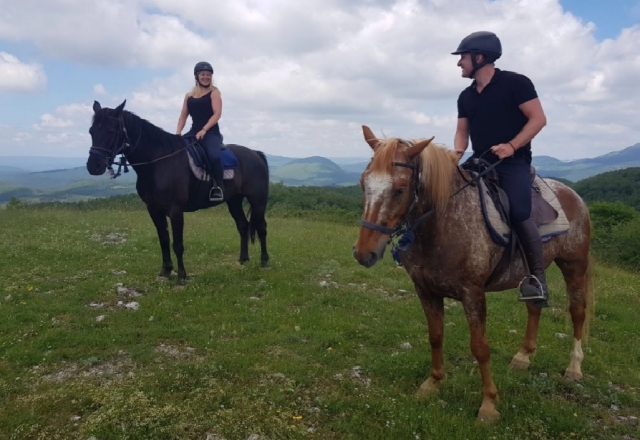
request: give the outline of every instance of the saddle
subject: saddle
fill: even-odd
[[[480,202],[485,223],[492,240],[498,245],[508,248],[508,252],[504,252],[503,256],[486,283],[487,286],[502,273],[516,258],[517,237],[510,224],[509,201],[504,191],[499,185],[498,173],[486,161],[470,159],[460,167],[471,174],[472,179],[469,184],[478,188]],[[537,175],[533,165],[531,169],[532,203],[531,216],[538,228],[542,241],[546,242],[559,235],[566,233],[569,228],[569,222],[556,195],[547,183]]]
[[[463,169],[469,172],[475,182],[470,184],[478,188],[484,219],[492,239],[501,246],[506,246],[510,243],[511,233],[509,201],[504,191],[499,185],[498,173],[493,169],[486,171],[490,165],[486,162],[469,160],[462,165]],[[568,230],[569,223],[555,194],[543,179],[536,175],[535,167],[531,166],[532,206],[531,216],[538,227],[542,240],[547,241],[557,235],[564,233]]]
[[[192,172],[197,179],[203,181],[208,181],[212,180],[211,161],[206,151],[198,141],[194,139],[183,139],[187,148],[190,167]],[[228,180],[233,179],[235,174],[235,169],[238,165],[238,160],[235,155],[230,149],[223,146],[221,150],[221,156],[223,168],[223,179]]]

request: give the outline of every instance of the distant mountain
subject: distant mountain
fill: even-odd
[[[356,184],[359,180],[361,173],[348,172],[332,161],[323,157],[316,156],[302,159],[296,159],[284,165],[275,168],[271,173],[271,181],[278,182],[282,182],[287,185],[296,186],[339,186],[352,185]]]
[[[6,203],[12,196],[27,201],[80,200],[130,193],[135,191],[135,172],[124,174],[116,180],[112,180],[105,176],[95,177],[88,174],[84,165],[86,158],[0,157],[0,203]],[[266,154],[272,182],[280,182],[290,186],[344,186],[357,184],[363,171],[369,163],[369,159],[358,157],[328,159],[324,157],[316,156],[301,159]],[[574,182],[605,172],[640,166],[640,143],[619,151],[610,153],[594,158],[564,161],[548,156],[535,156],[532,162],[541,176],[564,179]]]
[[[540,175],[548,177],[561,177],[575,182],[582,179],[609,171],[619,170],[621,169],[640,166],[640,143],[619,151],[613,152],[593,158],[573,160],[564,162],[547,156],[533,157],[533,163]]]

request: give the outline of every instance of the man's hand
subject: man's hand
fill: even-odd
[[[498,159],[502,159],[510,157],[514,155],[516,150],[511,143],[502,143],[491,147],[491,152],[500,158]]]

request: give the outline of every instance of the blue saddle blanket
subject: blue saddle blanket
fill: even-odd
[[[205,164],[203,160],[202,154],[206,154],[206,150],[197,142],[193,143],[188,139],[184,139],[185,144],[187,148],[189,154],[192,158],[196,166],[201,168],[205,168]],[[229,149],[223,146],[221,150],[221,157],[224,170],[225,169],[232,169],[238,166],[238,160],[234,153]]]

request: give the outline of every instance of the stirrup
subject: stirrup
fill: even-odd
[[[519,284],[518,289],[520,293],[518,300],[526,302],[530,301],[534,301],[534,305],[542,307],[548,306],[548,295],[544,291],[541,283],[538,278],[532,275],[524,277],[522,281]],[[531,283],[535,281],[535,285]],[[539,305],[535,303],[541,303]]]
[[[215,202],[219,202],[224,201],[224,196],[222,188],[219,187],[219,186],[215,186],[210,189],[209,196],[209,201]]]

